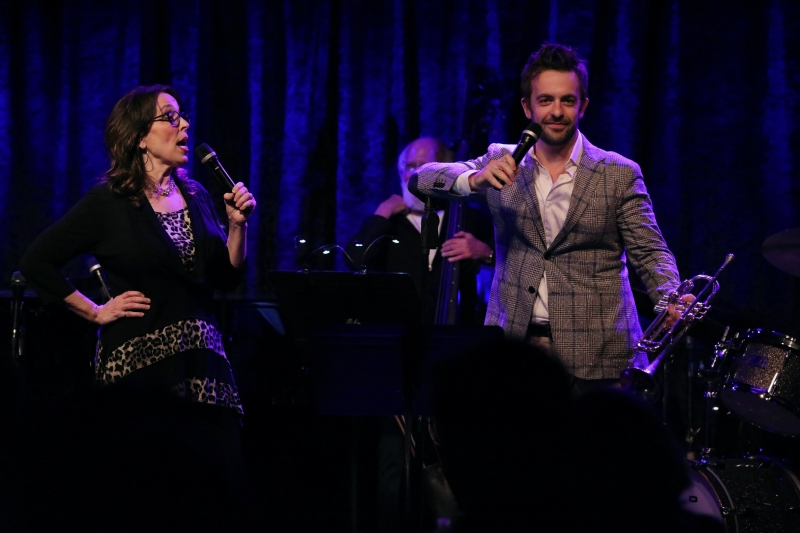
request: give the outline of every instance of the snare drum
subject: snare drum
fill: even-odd
[[[763,429],[788,436],[800,436],[800,344],[796,339],[775,332],[754,329],[744,332],[719,396],[728,408],[741,418]]]
[[[766,457],[747,457],[736,459],[724,459],[712,464],[692,463],[689,471],[692,485],[681,495],[681,505],[687,511],[712,517],[724,523],[728,533],[748,532],[757,533],[800,532],[800,484],[794,474],[780,462]]]

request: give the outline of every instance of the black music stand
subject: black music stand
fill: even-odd
[[[269,276],[278,300],[279,310],[288,334],[307,345],[310,388],[315,412],[328,415],[389,415],[404,414],[402,388],[403,365],[400,340],[406,325],[418,322],[419,299],[412,277],[405,273],[371,273],[328,271],[272,271]]]
[[[403,324],[418,321],[417,314],[420,305],[413,280],[408,273],[370,273],[335,271],[271,271],[268,276],[275,292],[288,333],[296,338],[307,339],[319,324]]]
[[[431,403],[434,369],[441,363],[482,342],[503,339],[503,330],[496,326],[422,326],[420,314],[421,303],[410,275],[395,273],[363,273],[322,271],[276,272],[269,273],[287,331],[307,344],[308,375],[314,411],[320,415],[381,416],[404,415],[409,423],[407,435],[414,435],[418,451],[412,459],[407,437],[405,468],[406,491],[404,498],[408,531],[419,531],[422,503],[422,471],[424,450],[423,421],[433,414]]]
[[[431,377],[433,369],[441,362],[484,341],[501,339],[503,335],[501,328],[481,326],[423,326],[419,315],[420,303],[411,275],[404,273],[362,273],[331,271],[274,271],[268,273],[278,299],[279,311],[288,334],[309,344],[309,375],[315,396],[314,407],[319,414],[348,415],[406,415],[409,406],[417,415],[430,416]]]
[[[476,346],[480,342],[503,339],[503,330],[495,326],[422,326],[420,314],[421,303],[410,275],[403,273],[363,273],[318,271],[273,271],[270,275],[288,334],[307,342],[309,380],[315,413],[324,415],[377,416],[404,415],[411,426],[416,442],[422,444],[421,429],[414,421],[431,415],[433,372],[438,364]],[[422,452],[412,458],[406,449],[406,497],[409,529],[413,531],[421,516]]]
[[[423,326],[416,324],[321,325],[310,338],[308,365],[314,406],[317,414],[330,415],[383,416],[403,415],[405,422],[404,480],[406,488],[402,496],[405,531],[416,533],[421,531],[423,498],[423,473],[426,454],[424,434],[427,430],[427,421],[433,414],[432,399],[435,373],[437,366],[484,342],[497,341],[503,339],[503,329],[497,326]]]

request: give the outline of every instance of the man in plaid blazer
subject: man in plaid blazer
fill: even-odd
[[[676,264],[657,224],[638,164],[617,154],[595,147],[578,131],[578,123],[588,104],[588,75],[585,65],[572,48],[556,44],[546,44],[530,57],[522,73],[522,105],[527,117],[543,127],[540,138],[517,166],[511,155],[515,145],[491,144],[486,155],[464,163],[431,163],[418,169],[416,188],[423,194],[444,198],[474,194],[485,194],[495,224],[496,266],[485,324],[502,326],[509,338],[525,339],[549,349],[578,380],[616,379],[630,362],[641,333],[626,264],[627,258],[645,285],[653,302],[680,284]]]

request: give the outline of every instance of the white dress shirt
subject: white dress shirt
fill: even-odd
[[[406,216],[407,220],[421,233],[422,216],[414,212],[409,212]],[[428,258],[428,265],[429,271],[432,271],[432,265],[438,248],[434,248],[429,251]],[[442,228],[444,211],[437,211],[439,221],[437,233],[441,236],[441,230]]]
[[[564,225],[574,187],[574,176],[583,152],[583,136],[579,131],[569,159],[565,165],[565,172],[559,175],[554,182],[549,172],[539,161],[535,154],[535,146],[528,152],[534,162],[534,183],[545,234],[546,243],[548,247]],[[546,274],[544,274],[539,285],[533,307],[531,322],[538,324],[549,324],[548,292]],[[478,171],[473,170],[462,173],[457,179],[455,189],[458,194],[467,195],[471,193],[468,177]]]

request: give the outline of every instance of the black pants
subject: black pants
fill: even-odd
[[[580,378],[574,376],[570,376],[570,386],[573,397],[577,398],[586,394],[594,391],[612,388],[619,385],[619,379],[615,378],[597,379],[593,379],[589,380]]]

